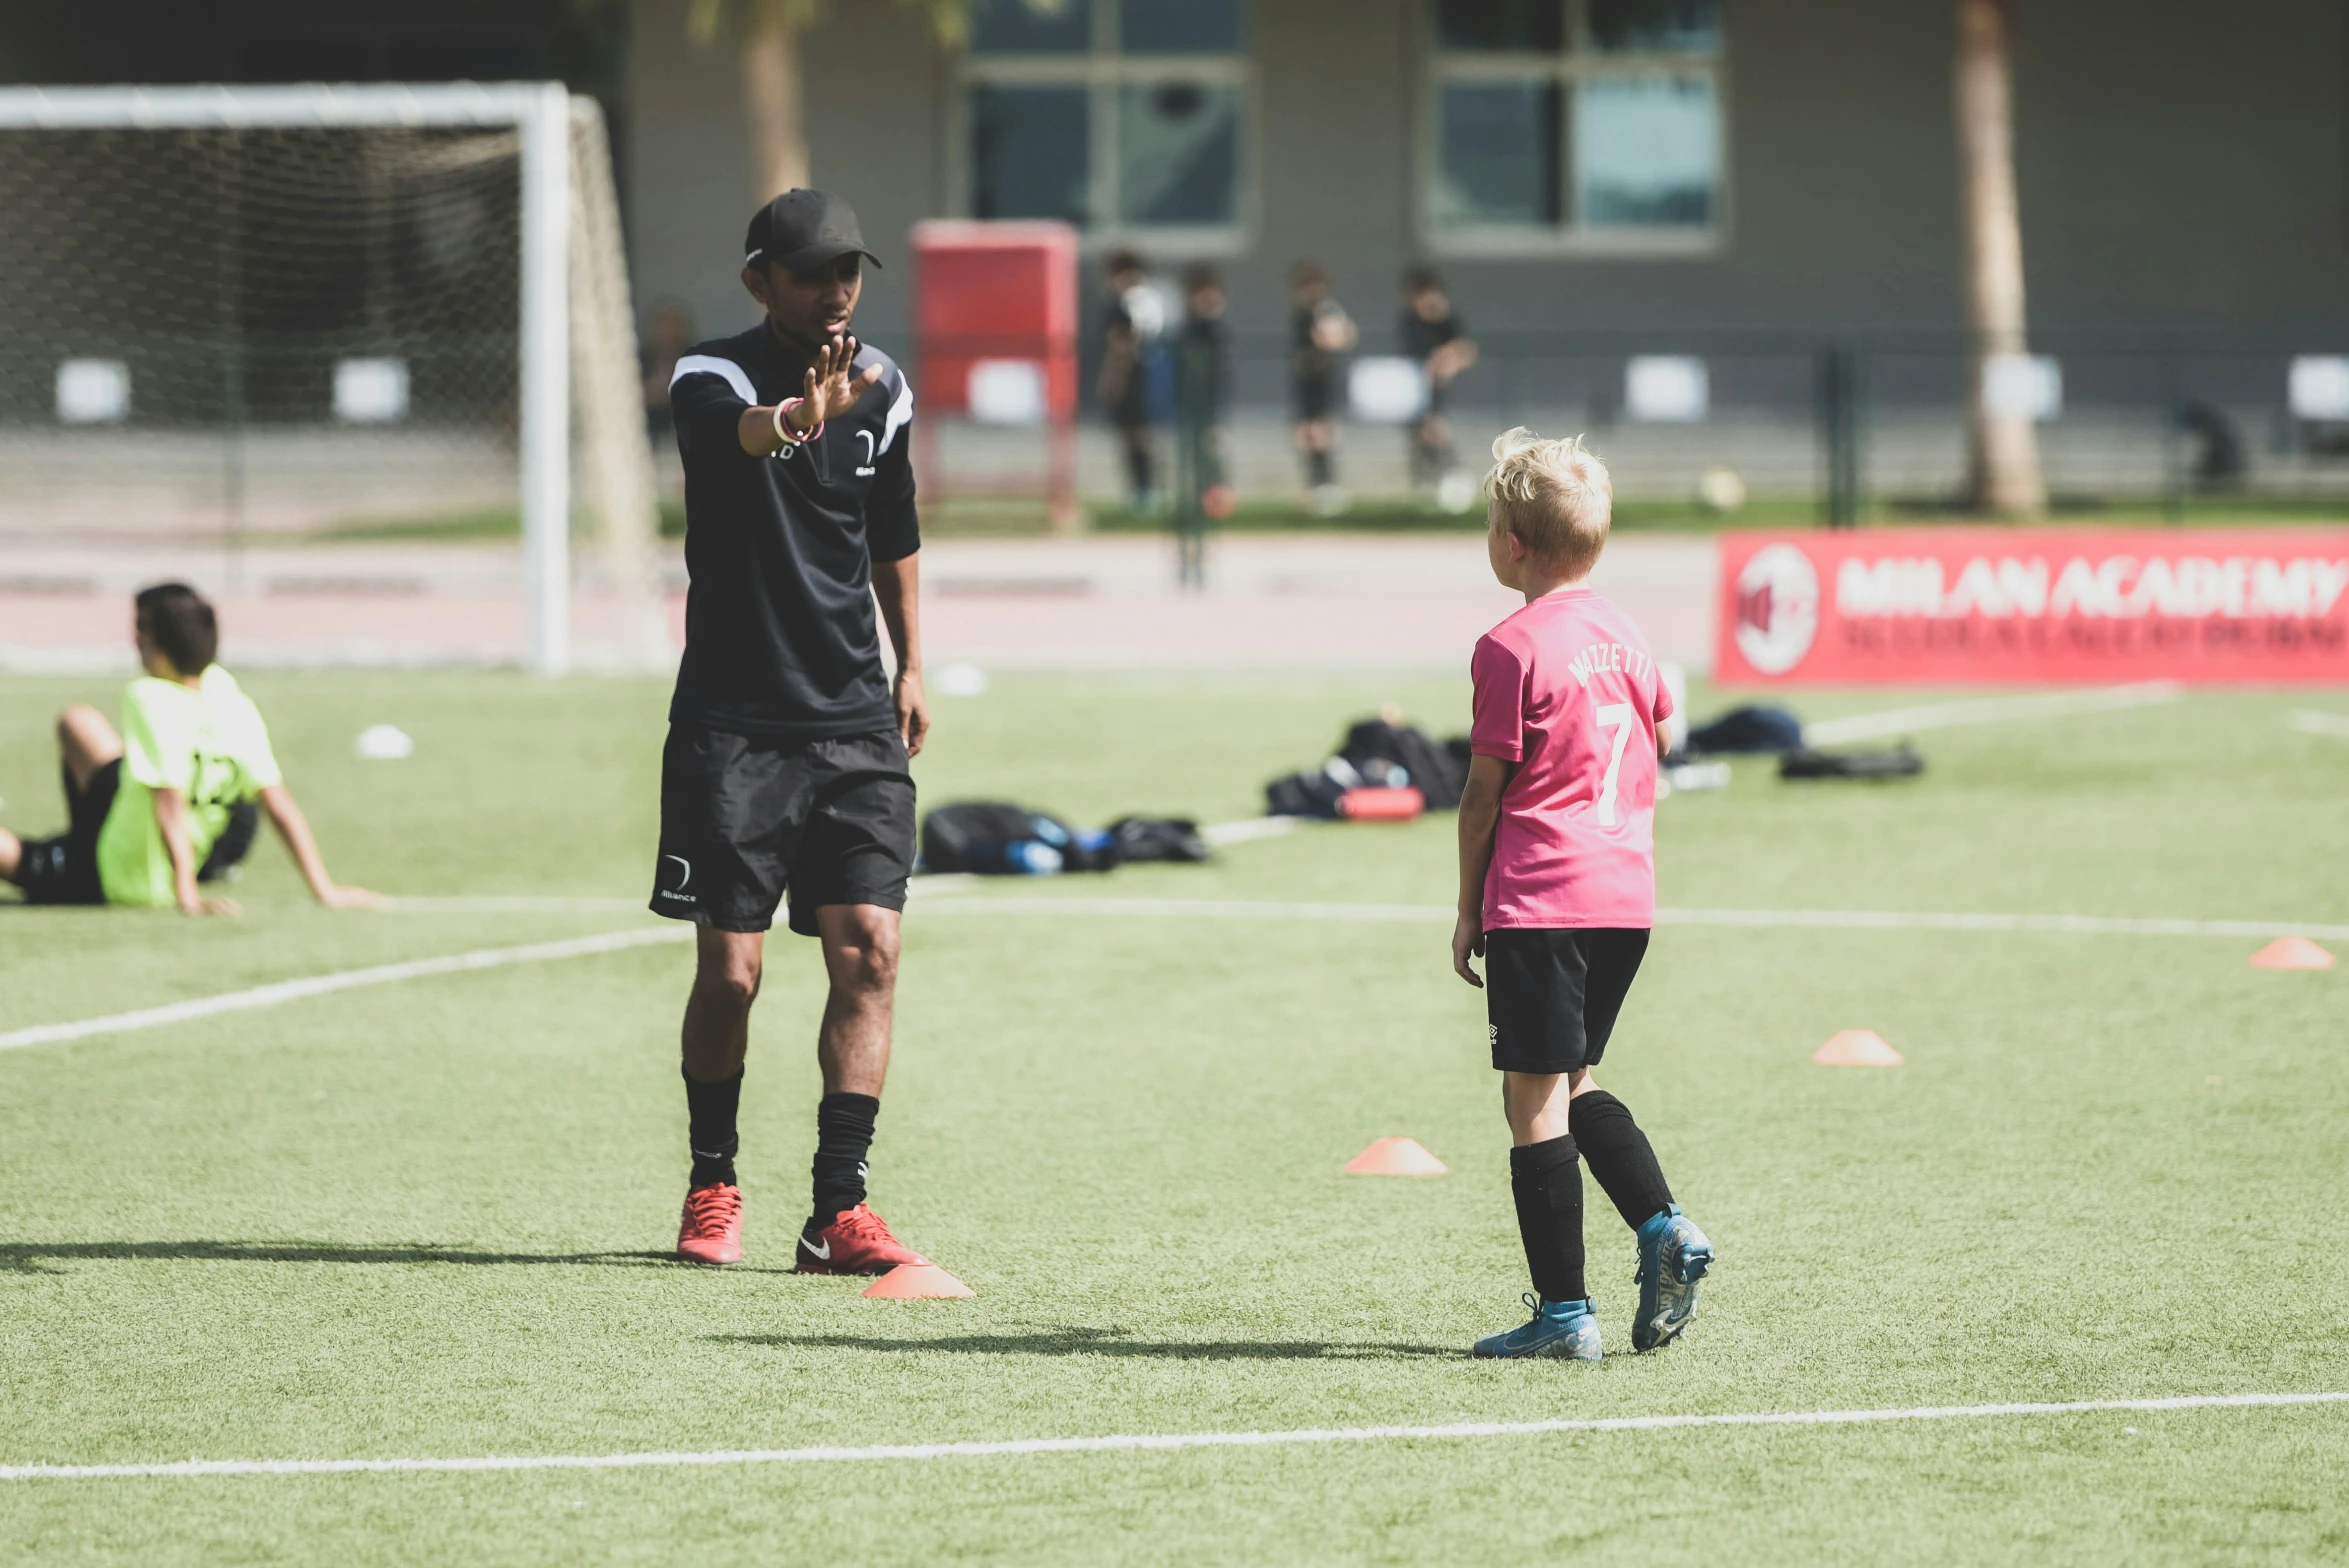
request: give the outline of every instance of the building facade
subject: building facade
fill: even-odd
[[[1374,331],[1391,313],[1395,276],[1413,260],[1439,264],[1483,329],[1952,332],[1962,324],[1951,4],[1936,0],[1075,0],[1040,14],[1021,0],[980,0],[971,49],[941,52],[914,10],[874,2],[844,5],[804,42],[813,177],[853,198],[885,253],[922,216],[1065,216],[1084,225],[1092,249],[1130,243],[1159,259],[1212,258],[1229,273],[1234,327],[1269,334],[1285,323],[1282,278],[1297,258],[1322,260]],[[2024,4],[2016,69],[2016,132],[2031,322],[2045,334],[2209,334],[2337,339],[2349,326],[2349,15],[2334,0],[2251,0],[2218,10],[2184,1]],[[632,0],[626,98],[632,239],[640,290],[684,299],[711,321],[735,315],[731,244],[751,197],[734,60],[686,40],[682,0]],[[903,332],[902,276],[876,281],[870,311],[875,334]]]
[[[862,330],[885,347],[909,348],[908,230],[925,217],[1065,218],[1084,232],[1090,322],[1102,313],[1101,259],[1130,245],[1161,272],[1209,261],[1226,280],[1238,402],[1264,415],[1283,403],[1290,267],[1321,262],[1374,352],[1394,345],[1403,269],[1436,265],[1485,357],[1460,390],[1481,423],[1608,430],[1618,452],[1671,432],[1619,426],[1640,356],[1680,356],[1658,385],[1703,385],[1699,432],[1634,464],[1666,492],[1688,494],[1704,466],[1725,464],[1782,493],[1817,489],[1825,364],[1848,348],[1860,370],[1876,488],[1947,495],[1962,467],[1966,381],[1951,0],[974,0],[967,47],[941,48],[917,4],[837,0],[799,45],[813,179],[852,198],[887,265],[870,277]],[[2046,433],[2057,482],[2078,492],[2149,489],[2231,446],[2325,491],[2349,481],[2349,398],[2325,431],[2287,403],[2294,360],[2313,358],[2349,389],[2349,11],[2336,0],[2245,0],[2221,9],[2174,0],[2018,0],[2015,130],[2031,339],[2060,365],[2062,423]],[[23,82],[563,79],[605,105],[641,315],[678,308],[704,336],[735,330],[752,316],[737,279],[743,223],[754,203],[740,60],[733,42],[689,37],[687,0],[117,0],[105,7],[0,7],[0,71]],[[1291,482],[1284,420],[1254,418],[1243,484]]]

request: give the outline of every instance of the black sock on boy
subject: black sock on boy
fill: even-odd
[[[696,1190],[713,1185],[736,1185],[734,1160],[739,1148],[737,1118],[743,1075],[740,1070],[730,1078],[711,1082],[698,1081],[687,1071],[684,1075],[689,1109],[689,1145],[693,1159],[689,1188]]]
[[[1570,1135],[1511,1149],[1511,1180],[1521,1235],[1535,1289],[1545,1301],[1574,1301],[1586,1298],[1582,1225],[1582,1191],[1575,1139]]]
[[[831,1224],[840,1213],[866,1201],[866,1165],[880,1102],[873,1096],[849,1093],[830,1093],[822,1097],[818,1110],[819,1142],[812,1164],[813,1220],[817,1228]]]
[[[1569,1108],[1570,1135],[1590,1167],[1591,1173],[1614,1203],[1626,1224],[1634,1229],[1673,1203],[1670,1191],[1650,1144],[1625,1105],[1604,1090],[1594,1090],[1572,1097]]]

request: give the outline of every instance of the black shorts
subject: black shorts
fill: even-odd
[[[902,737],[894,731],[809,740],[751,736],[673,723],[664,749],[659,853],[651,910],[741,933],[766,931],[788,890],[788,928],[802,935],[817,935],[816,910],[826,904],[866,904],[902,910],[915,857],[915,790]]]
[[[1296,419],[1302,423],[1332,418],[1336,408],[1336,388],[1334,375],[1323,372],[1295,377],[1293,390]]]
[[[1530,1073],[1571,1073],[1599,1063],[1650,939],[1648,929],[1584,928],[1516,928],[1487,931],[1485,977],[1492,1062],[1496,1070]]]
[[[66,787],[70,823],[65,833],[48,839],[24,841],[16,879],[27,903],[55,905],[91,905],[105,903],[96,857],[97,839],[119,790],[121,760],[117,759],[98,768],[81,791]]]

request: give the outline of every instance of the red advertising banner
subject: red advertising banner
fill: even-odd
[[[2206,683],[2349,683],[2349,529],[2065,530],[1986,527],[1721,534],[1721,575],[1715,677],[1725,683],[1824,684],[2085,684],[2150,679]]]

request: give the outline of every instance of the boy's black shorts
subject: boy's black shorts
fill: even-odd
[[[67,779],[69,826],[65,833],[49,839],[24,841],[16,879],[28,903],[58,905],[94,905],[106,902],[95,857],[98,837],[118,793],[122,763],[119,758],[96,769],[85,788],[76,793]]]
[[[809,740],[751,736],[673,723],[664,750],[659,855],[650,907],[655,913],[739,932],[766,931],[788,889],[788,928],[804,936],[818,935],[815,911],[826,904],[867,904],[902,910],[915,854],[915,790],[902,737],[894,731]]]
[[[1596,928],[1513,928],[1487,931],[1485,980],[1492,1061],[1496,1070],[1530,1073],[1570,1073],[1599,1063],[1650,939],[1648,929]]]

